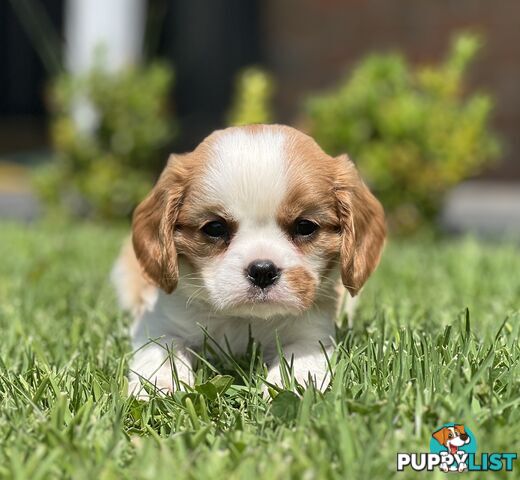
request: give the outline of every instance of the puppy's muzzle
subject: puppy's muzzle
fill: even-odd
[[[246,270],[246,276],[253,285],[263,289],[275,283],[280,276],[280,270],[272,261],[263,259],[257,259],[249,264]]]

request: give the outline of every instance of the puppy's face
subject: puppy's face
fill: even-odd
[[[346,287],[355,295],[378,262],[385,235],[383,210],[362,182],[350,161],[345,157],[332,158],[325,154],[311,138],[289,127],[275,126],[251,126],[233,128],[213,133],[192,153],[171,158],[155,188],[136,210],[133,225],[134,249],[146,276],[169,294],[176,286],[189,297],[209,303],[212,309],[234,315],[268,317],[278,314],[296,314],[308,309],[321,298],[330,297],[333,273],[339,268]]]

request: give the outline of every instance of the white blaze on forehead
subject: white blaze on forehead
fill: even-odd
[[[220,133],[211,146],[211,152],[203,182],[204,188],[209,201],[222,206],[237,219],[265,220],[273,217],[284,196],[286,185],[286,161],[284,153],[286,138],[283,132],[265,127],[252,130],[233,128]]]

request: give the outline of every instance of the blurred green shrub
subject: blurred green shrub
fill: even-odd
[[[312,96],[305,105],[310,133],[328,153],[337,154],[347,151],[357,163],[362,173],[385,206],[391,227],[400,232],[412,230],[435,217],[448,188],[479,171],[497,157],[500,151],[498,142],[488,126],[493,103],[489,96],[481,94],[465,95],[464,76],[470,63],[475,57],[481,45],[479,37],[463,33],[454,39],[447,59],[438,66],[413,68],[399,54],[373,55],[361,61],[346,80],[336,90],[324,95]]]
[[[237,78],[234,96],[229,116],[229,125],[234,126],[272,122],[271,102],[273,90],[273,82],[272,77],[263,70],[256,67],[250,67],[243,70]]]
[[[122,218],[129,215],[136,204],[146,195],[165,161],[162,149],[172,137],[172,123],[167,110],[168,100],[173,74],[170,68],[161,64],[152,64],[145,67],[129,69],[116,73],[110,73],[97,66],[81,78],[65,74],[56,79],[50,88],[50,103],[52,114],[52,139],[56,157],[54,161],[40,169],[35,176],[35,185],[43,200],[51,207],[71,214],[104,219]],[[82,117],[83,121],[77,121],[78,114]]]

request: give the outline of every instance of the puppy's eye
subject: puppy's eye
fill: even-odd
[[[301,236],[305,237],[310,235],[316,231],[319,227],[317,224],[309,220],[303,219],[297,219],[294,224],[294,235]]]
[[[227,225],[224,221],[216,220],[215,221],[211,221],[205,224],[201,229],[203,233],[212,238],[227,238],[229,235],[229,230]]]

